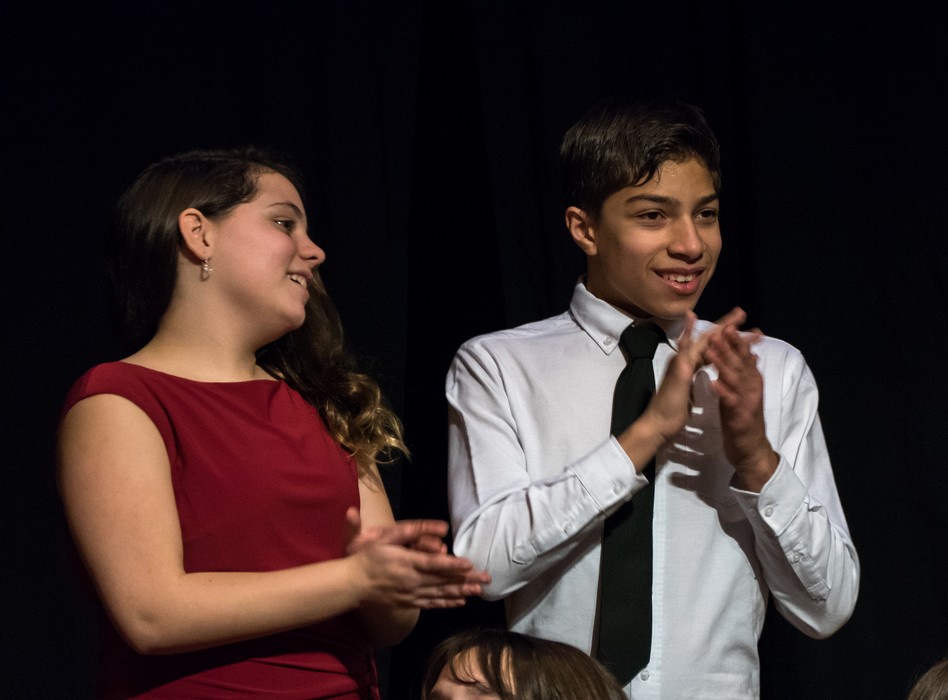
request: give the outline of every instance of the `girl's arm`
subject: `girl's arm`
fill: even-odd
[[[392,524],[390,508],[388,527],[380,528],[372,541],[355,540],[349,557],[270,572],[184,572],[183,547],[166,450],[156,427],[136,405],[116,395],[96,395],[78,402],[63,419],[57,446],[58,481],[71,531],[107,611],[122,636],[138,653],[157,654],[189,651],[267,635],[318,622],[351,610],[378,609],[399,610],[398,617],[409,618],[419,608],[444,604],[432,591],[457,581],[459,572],[470,572],[470,563],[444,553],[405,546],[443,536],[444,523],[423,520]],[[377,493],[363,508],[371,521],[383,520]]]

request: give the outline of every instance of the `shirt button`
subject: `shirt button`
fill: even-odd
[[[640,674],[640,678],[644,681],[648,680],[650,676],[650,672],[647,670],[643,670]]]
[[[607,337],[603,340],[604,345],[611,346],[615,342],[613,338],[609,337]]]
[[[772,507],[767,507],[764,512],[765,517],[770,517],[772,516],[774,511]]]

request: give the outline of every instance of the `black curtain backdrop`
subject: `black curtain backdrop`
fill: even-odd
[[[945,132],[948,19],[943,3],[833,3],[533,1],[293,2],[285,1],[139,2],[4,4],[0,12],[6,272],[4,308],[5,390],[3,484],[3,698],[90,697],[95,668],[94,607],[74,581],[53,473],[53,440],[59,404],[72,381],[91,364],[121,357],[105,280],[106,238],[116,197],[146,163],[181,149],[258,143],[295,155],[308,178],[313,235],[329,256],[322,274],[342,313],[351,347],[376,376],[404,420],[413,457],[384,475],[399,517],[445,517],[446,408],[442,383],[454,350],[467,337],[561,312],[584,262],[563,228],[556,154],[562,133],[592,102],[610,93],[680,97],[704,107],[723,144],[723,258],[698,311],[709,319],[742,304],[753,325],[802,349],[821,386],[821,412],[843,502],[863,567],[861,596],[852,620],[830,640],[809,640],[771,613],[761,642],[763,698],[902,698],[916,676],[948,651],[948,360],[948,223]],[[502,622],[500,606],[476,600],[460,611],[425,612],[410,638],[380,658],[388,699],[416,699],[419,673],[432,646],[458,627]]]

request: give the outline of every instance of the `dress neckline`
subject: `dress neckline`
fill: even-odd
[[[194,379],[156,369],[124,360],[119,360],[115,363],[172,379],[195,384],[213,386],[226,386],[253,385],[264,383],[268,385],[278,383],[282,381],[274,377],[257,379],[253,379],[229,381],[215,381]]]

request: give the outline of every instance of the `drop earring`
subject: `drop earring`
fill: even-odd
[[[210,276],[211,271],[214,269],[210,267],[209,263],[209,259],[204,259],[202,263],[201,270],[201,280],[207,280]]]

